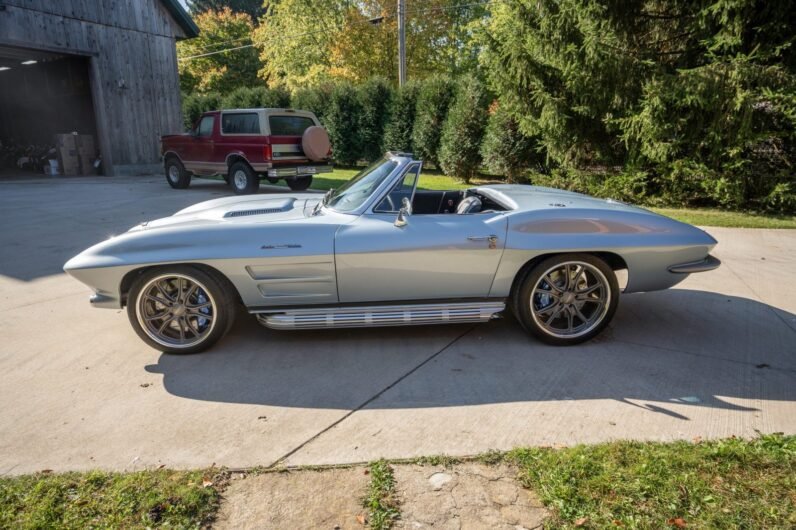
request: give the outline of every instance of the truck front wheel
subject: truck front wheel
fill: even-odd
[[[240,195],[256,193],[259,186],[259,178],[249,165],[244,162],[236,162],[229,168],[228,181],[234,192]]]
[[[309,188],[312,182],[313,178],[311,175],[307,175],[303,176],[299,176],[292,178],[287,178],[286,181],[290,189],[294,191],[303,191]]]
[[[191,175],[185,168],[178,158],[171,156],[165,161],[165,173],[167,181],[172,188],[179,189],[184,189],[189,187],[191,180]]]

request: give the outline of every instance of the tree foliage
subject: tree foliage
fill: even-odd
[[[793,3],[752,0],[646,0],[638,2],[604,2],[596,0],[519,0],[495,5],[486,31],[482,34],[484,50],[481,58],[491,86],[527,134],[537,136],[552,160],[568,169],[612,164],[643,168],[652,191],[682,203],[705,203],[741,207],[796,203],[794,178],[796,114]]]
[[[527,173],[527,169],[537,164],[538,158],[535,148],[536,141],[519,130],[519,125],[516,119],[501,105],[493,105],[489,116],[480,150],[484,165],[491,171],[499,175],[505,175],[507,182],[517,182],[523,173]]]
[[[267,17],[255,32],[254,38],[261,51],[262,66],[261,75],[271,86],[282,85],[292,90],[336,80],[345,80],[360,84],[373,75],[382,76],[393,82],[397,81],[397,27],[396,4],[394,0],[366,0],[359,2],[343,0],[283,0],[274,4]],[[465,0],[430,0],[407,7],[406,16],[408,78],[421,79],[435,73],[469,71],[475,67],[478,48],[473,30],[485,17],[485,5]]]
[[[394,96],[390,107],[389,120],[385,128],[384,141],[385,150],[391,150],[407,152],[413,152],[412,135],[415,119],[418,89],[418,84],[414,82],[409,82],[398,89]]]
[[[385,127],[388,121],[390,106],[394,91],[385,79],[378,77],[373,77],[358,88],[361,107],[361,113],[359,119],[359,132],[361,144],[361,157],[368,161],[374,161],[384,154],[384,140]]]
[[[326,112],[328,108],[334,86],[329,84],[319,86],[300,88],[293,92],[291,99],[291,106],[296,109],[307,110],[313,112],[323,124],[324,123]]]
[[[240,87],[223,96],[221,100],[221,108],[225,109],[244,108],[286,108],[290,106],[290,94],[282,89],[270,89],[263,87],[247,88],[249,87]]]
[[[244,13],[250,16],[255,25],[259,18],[266,14],[268,7],[268,3],[261,0],[187,0],[187,4],[192,15],[197,15],[209,11],[219,11],[228,8],[237,13]]]
[[[447,115],[448,109],[453,96],[454,86],[450,78],[443,76],[434,76],[421,83],[418,93],[412,137],[413,148],[417,156],[434,165],[439,166],[439,149],[443,123]]]
[[[334,159],[343,165],[354,165],[361,157],[362,152],[361,138],[359,131],[362,109],[359,95],[354,87],[347,83],[340,83],[334,87],[331,93],[329,102],[324,119],[324,124],[327,128],[332,146]]]
[[[439,164],[445,174],[462,178],[465,182],[469,182],[481,163],[480,148],[486,122],[488,97],[484,86],[475,76],[464,76],[458,81],[454,97],[443,126],[439,152]]]
[[[194,126],[201,115],[205,112],[221,108],[221,95],[218,93],[209,93],[207,94],[194,94],[183,96],[182,103],[182,108],[184,124],[186,130],[190,129]]]
[[[249,16],[243,13],[237,13],[228,8],[217,11],[206,11],[195,15],[194,19],[200,30],[199,37],[177,42],[178,57],[183,58],[179,63],[180,82],[182,91],[187,93],[219,91],[224,92],[243,86],[254,86],[262,83],[257,76],[260,66],[257,50],[253,48],[239,49],[202,57],[194,57],[234,46],[227,42],[239,45],[245,44],[249,41],[253,28],[253,24]]]

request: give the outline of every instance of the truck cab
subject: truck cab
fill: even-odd
[[[202,177],[221,175],[237,194],[255,193],[262,179],[274,184],[283,178],[294,191],[306,190],[311,184],[313,175],[331,171],[331,151],[328,135],[312,112],[292,109],[260,108],[256,109],[231,109],[205,112],[187,133],[162,137],[161,142],[166,180],[175,189],[187,188],[193,176]]]

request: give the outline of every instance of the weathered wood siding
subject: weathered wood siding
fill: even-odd
[[[90,58],[90,76],[100,147],[106,165],[113,165],[113,174],[146,169],[159,163],[159,139],[160,135],[181,131],[182,123],[175,40],[185,34],[159,0],[2,0],[5,10],[0,11],[0,45],[22,46],[57,52],[85,55]]]

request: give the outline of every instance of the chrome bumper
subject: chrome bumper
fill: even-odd
[[[273,178],[283,178],[299,176],[312,175],[319,173],[325,173],[332,172],[333,168],[329,165],[320,165],[316,166],[310,165],[303,166],[280,168],[272,168],[267,171],[267,176]]]
[[[709,255],[704,259],[699,261],[669,266],[668,271],[672,273],[687,274],[710,271],[719,267],[721,263],[720,260],[710,255]]]
[[[89,301],[92,307],[115,309],[122,307],[119,299],[114,297],[102,294],[96,293],[90,296]]]

